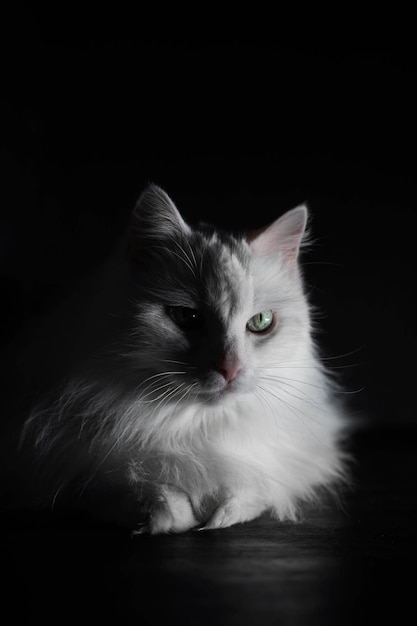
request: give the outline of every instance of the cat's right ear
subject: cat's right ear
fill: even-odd
[[[295,268],[301,244],[305,235],[306,228],[308,217],[308,211],[306,205],[300,205],[286,213],[270,225],[257,231],[248,234],[248,239],[253,252],[268,255],[282,254],[287,264]]]
[[[184,235],[190,231],[190,227],[186,224],[175,205],[166,192],[162,190],[158,185],[151,184],[142,193],[132,213],[130,225],[129,242],[129,248],[131,252],[138,246],[150,240],[150,242],[168,237]]]

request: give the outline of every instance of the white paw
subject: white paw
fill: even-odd
[[[264,508],[255,497],[254,501],[243,500],[237,497],[233,497],[228,500],[218,507],[205,525],[199,528],[198,530],[208,530],[228,527],[235,524],[251,520],[257,517],[263,512]]]
[[[133,534],[139,534],[148,533],[152,534],[175,533],[182,533],[196,526],[198,522],[194,516],[190,501],[186,494],[167,485],[160,488],[157,499],[151,503],[148,522],[140,526]]]

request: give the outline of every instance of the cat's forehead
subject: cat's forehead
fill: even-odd
[[[202,233],[198,232],[194,234],[196,245],[201,249],[204,254],[213,255],[214,258],[221,257],[223,261],[228,259],[234,263],[238,263],[242,266],[248,266],[249,260],[249,249],[245,241],[227,233],[214,231],[210,233]]]
[[[249,264],[250,258],[249,247],[245,242],[234,237],[214,232],[210,234],[197,235],[194,242],[199,256],[200,269],[204,299],[223,317],[228,318],[242,307],[250,292],[250,285]]]

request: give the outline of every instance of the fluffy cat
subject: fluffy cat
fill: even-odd
[[[296,519],[300,503],[314,500],[322,487],[331,488],[346,477],[345,456],[340,443],[345,429],[345,418],[326,371],[318,359],[312,337],[310,314],[298,261],[306,227],[307,209],[303,205],[289,211],[269,226],[249,237],[232,235],[204,225],[192,227],[185,222],[169,196],[153,184],[143,192],[133,212],[125,262],[114,264],[113,275],[105,278],[84,323],[77,336],[83,355],[64,382],[32,411],[23,428],[22,441],[39,463],[38,483],[48,502],[82,499],[88,494],[97,512],[103,501],[116,517],[139,532],[162,533],[226,527],[269,512],[279,520]]]

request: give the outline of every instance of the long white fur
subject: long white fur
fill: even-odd
[[[105,385],[90,371],[87,376],[72,379],[53,403],[33,411],[24,428],[24,438],[32,441],[37,454],[55,468],[57,481],[51,489],[54,495],[73,480],[80,479],[82,491],[98,485],[122,485],[139,509],[147,512],[146,530],[150,532],[182,532],[192,527],[217,528],[252,519],[267,511],[280,519],[296,519],[301,502],[314,499],[322,487],[331,488],[346,477],[345,456],[339,445],[347,423],[336,398],[329,377],[317,356],[311,333],[310,312],[297,262],[307,216],[305,207],[299,207],[278,220],[251,242],[245,243],[248,265],[242,264],[238,256],[226,251],[220,261],[232,278],[241,298],[235,311],[227,308],[227,300],[218,303],[228,327],[228,342],[244,368],[234,391],[224,394],[218,402],[202,400],[198,384],[182,382],[183,365],[172,363],[166,373],[147,375],[145,360],[151,356],[137,354],[138,383],[127,386],[115,376],[111,384]],[[254,314],[270,309],[276,311],[278,330],[272,340],[245,332],[246,321]],[[158,187],[146,191],[148,209],[160,208],[162,202],[173,206],[171,200]],[[167,230],[174,224],[188,236],[192,231],[174,208]],[[182,258],[195,274],[198,270],[193,248],[183,246]],[[178,383],[173,387],[170,376],[176,371]],[[161,314],[155,308],[155,320]]]

